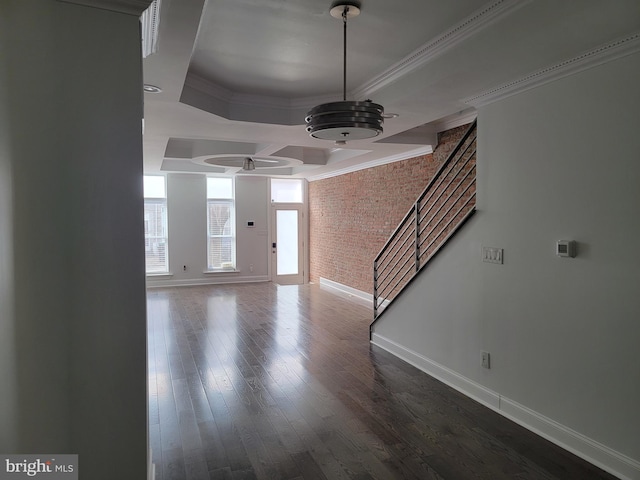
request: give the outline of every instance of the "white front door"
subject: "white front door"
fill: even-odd
[[[272,271],[274,275],[273,279],[276,283],[285,285],[302,284],[304,280],[303,271],[303,240],[302,205],[273,206],[273,231],[271,248],[272,254]]]

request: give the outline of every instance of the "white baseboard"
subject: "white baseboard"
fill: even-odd
[[[335,293],[346,296],[372,307],[373,305],[373,295],[367,293],[356,289],[322,277],[320,277],[319,282],[321,288],[325,288],[334,292]]]
[[[640,462],[633,459],[579,433],[549,418],[499,394],[397,343],[373,332],[372,343],[400,358],[410,364],[520,425],[623,480],[640,480]]]
[[[203,285],[213,285],[239,283],[250,283],[267,282],[270,280],[268,276],[219,276],[196,279],[189,279],[177,280],[173,279],[159,280],[155,280],[147,279],[147,288],[168,287],[190,286]]]
[[[148,474],[148,479],[146,480],[155,480],[155,465],[153,462],[153,455],[151,447],[150,449],[149,447],[148,462],[147,470]]]

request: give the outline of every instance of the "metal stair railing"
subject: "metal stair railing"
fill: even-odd
[[[374,323],[399,294],[425,266],[475,211],[477,122],[474,121],[447,159],[441,166],[375,258],[373,266],[373,297]]]

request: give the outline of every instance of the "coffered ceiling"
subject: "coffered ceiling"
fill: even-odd
[[[347,67],[347,99],[354,100],[370,99],[398,117],[385,119],[383,135],[367,140],[359,140],[340,145],[308,136],[303,119],[313,105],[342,99],[342,23],[329,15],[331,0],[162,0],[159,18],[158,50],[143,61],[145,83],[161,87],[162,93],[145,93],[144,155],[146,172],[207,172],[221,174],[243,174],[242,163],[247,156],[254,159],[257,167],[251,174],[318,178],[427,153],[436,147],[437,132],[472,120],[476,106],[640,49],[640,3],[636,0],[455,0],[363,0],[361,14],[348,22]]]

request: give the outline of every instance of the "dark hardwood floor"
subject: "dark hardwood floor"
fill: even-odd
[[[262,283],[251,284],[152,289],[148,292],[149,341],[149,430],[158,480],[189,479],[441,479],[452,480],[475,479],[611,479],[615,478],[522,428],[382,350],[369,344],[368,329],[372,310],[321,289],[317,285],[287,286]]]

